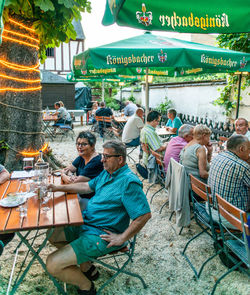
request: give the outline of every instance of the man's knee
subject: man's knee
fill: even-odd
[[[59,264],[58,266],[58,259],[56,257],[56,252],[58,251],[54,252],[49,255],[48,256],[46,262],[46,266],[47,270],[50,274],[54,276],[59,272],[60,272],[61,268]]]

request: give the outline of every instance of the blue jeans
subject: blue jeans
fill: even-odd
[[[138,138],[133,139],[131,142],[127,143],[126,142],[126,146],[133,147],[140,145],[140,137],[136,137]]]

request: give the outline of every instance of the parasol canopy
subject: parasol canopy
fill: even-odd
[[[147,30],[170,31],[185,33],[231,33],[250,32],[250,19],[249,0],[243,0],[239,2],[238,0],[211,0],[208,2],[202,2],[195,0],[181,0],[175,1],[157,0],[145,0],[141,1],[127,0],[106,0],[106,7],[102,22],[104,26],[116,23],[121,26],[124,26]]]
[[[207,73],[240,72],[249,72],[250,68],[250,54],[246,53],[223,49],[211,46],[155,35],[148,32],[147,33],[131,38],[89,49],[73,57],[73,75],[76,80],[90,74],[98,76],[104,74],[111,75],[146,75],[146,97],[145,104],[147,113],[149,100],[148,95],[148,75],[171,76],[180,76]]]

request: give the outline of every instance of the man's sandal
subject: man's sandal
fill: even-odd
[[[91,281],[93,281],[98,279],[100,274],[98,271],[93,275],[92,274],[96,269],[96,268],[93,264],[88,271],[82,273]]]
[[[96,291],[95,287],[93,282],[91,282],[91,286],[90,290],[82,290],[78,289],[77,291],[79,295],[95,295],[97,294]]]

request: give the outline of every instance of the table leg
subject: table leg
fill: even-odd
[[[16,291],[19,286],[25,277],[27,273],[32,265],[35,259],[37,259],[45,271],[46,273],[53,282],[54,284],[57,288],[59,293],[65,295],[67,295],[66,294],[61,286],[54,277],[49,274],[46,268],[46,266],[45,264],[39,255],[39,254],[45,246],[48,240],[51,236],[53,232],[54,229],[50,229],[47,236],[46,236],[44,240],[40,246],[37,251],[35,251],[26,238],[19,232],[17,232],[17,234],[21,240],[33,254],[34,255],[32,259],[30,261],[26,268],[23,272],[21,276],[15,284],[10,293],[10,295],[13,295]]]

